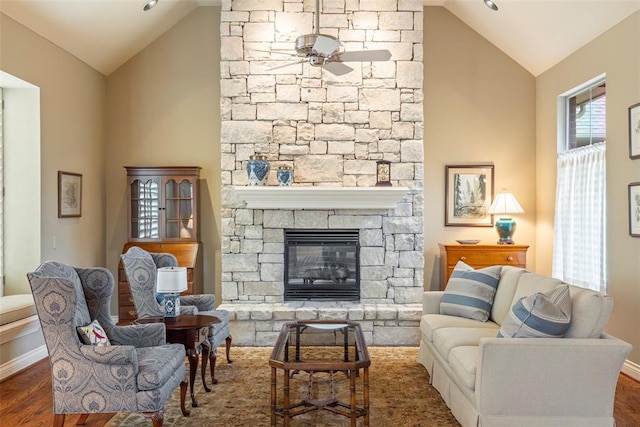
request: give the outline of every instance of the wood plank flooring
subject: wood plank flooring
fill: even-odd
[[[25,370],[0,383],[0,426],[17,426],[44,427],[53,425],[51,380],[49,363],[46,358]],[[625,375],[621,374],[618,382],[614,408],[614,416],[618,427],[640,427],[640,383]],[[94,427],[103,426],[114,414],[91,414],[87,421],[86,426]],[[68,415],[64,425],[74,426],[78,419],[78,415]]]

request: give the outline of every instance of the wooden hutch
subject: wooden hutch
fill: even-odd
[[[187,267],[188,290],[182,294],[193,294],[202,293],[202,251],[199,230],[199,179],[200,167],[192,166],[177,166],[173,167],[126,167],[128,188],[128,242],[123,246],[122,254],[133,246],[137,246],[149,252],[167,252],[176,256],[179,266]],[[120,323],[129,323],[137,317],[127,278],[121,262],[118,269],[118,314]]]

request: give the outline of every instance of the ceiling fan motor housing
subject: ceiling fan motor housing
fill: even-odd
[[[295,44],[295,48],[298,55],[308,57],[315,54],[315,55],[328,57],[335,52],[335,51],[328,55],[318,55],[318,52],[314,52],[313,48],[317,41],[320,36],[325,38],[332,39],[339,43],[338,39],[332,36],[321,34],[315,33],[313,34],[308,34],[297,37]]]

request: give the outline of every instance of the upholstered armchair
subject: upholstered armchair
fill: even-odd
[[[78,423],[83,425],[90,413],[140,412],[152,420],[154,427],[163,426],[163,405],[179,384],[181,407],[184,415],[190,414],[185,407],[187,384],[185,380],[184,346],[180,344],[166,344],[164,324],[117,326],[113,324],[110,314],[110,303],[114,286],[113,275],[105,268],[77,268],[54,261],[47,261],[38,267],[36,271],[27,274],[49,355],[52,375],[54,426],[59,427],[63,426],[66,414],[82,414]],[[99,345],[86,344],[82,342],[78,327],[87,327],[99,340]]]
[[[156,298],[156,291],[157,269],[161,267],[168,267],[177,266],[177,258],[169,253],[151,253],[133,245],[126,253],[121,255],[122,262],[129,285],[138,317],[146,317],[163,316],[163,312]],[[211,381],[216,385],[215,371],[217,356],[217,348],[225,343],[227,363],[232,363],[230,356],[230,349],[232,341],[229,322],[229,313],[225,310],[215,310],[215,296],[211,294],[200,294],[180,296],[180,309],[182,314],[199,314],[213,316],[221,320],[209,329],[208,342],[210,349]]]

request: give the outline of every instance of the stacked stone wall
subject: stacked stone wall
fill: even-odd
[[[418,313],[411,319],[397,317],[398,312],[416,312],[423,291],[423,203],[422,4],[422,0],[321,0],[320,33],[338,37],[345,52],[384,49],[391,53],[391,60],[346,63],[353,71],[338,76],[293,56],[296,36],[313,32],[315,0],[223,0],[221,17],[222,205],[222,296],[224,307],[232,311],[237,329],[241,330],[247,344],[260,342],[258,331],[275,332],[284,319],[274,318],[274,307],[288,307],[283,301],[283,228],[354,228],[360,230],[361,258],[361,302],[354,312],[361,310],[388,316],[389,307],[397,314],[392,319],[371,319],[371,342],[375,342],[374,321],[382,321],[381,327],[407,327],[407,322],[417,323]],[[271,171],[267,185],[276,185],[275,169],[286,165],[293,169],[295,186],[372,187],[376,181],[376,160],[390,160],[392,185],[406,187],[410,190],[394,210],[355,210],[247,209],[244,201],[237,197],[233,187],[248,185],[246,163],[253,154],[265,154],[270,161]],[[296,309],[285,310],[293,320],[303,311],[295,304]],[[417,343],[414,329],[405,339]],[[259,327],[253,321],[251,312],[263,322]]]

